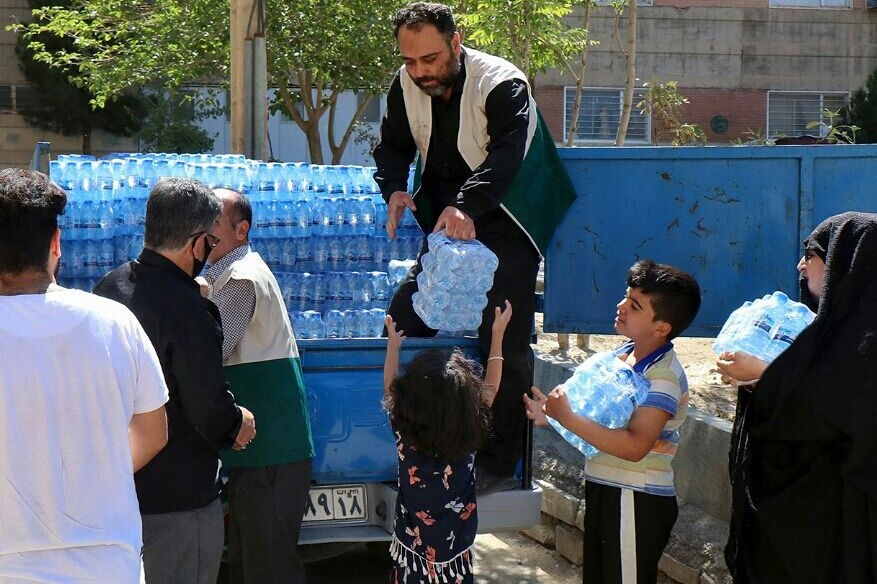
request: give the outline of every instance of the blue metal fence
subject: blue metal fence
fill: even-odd
[[[612,334],[615,305],[624,294],[627,269],[638,259],[649,258],[693,272],[703,289],[703,306],[687,336],[714,336],[730,312],[746,300],[780,289],[797,297],[796,264],[802,252],[801,241],[823,218],[846,210],[877,211],[877,145],[830,146],[712,147],[571,148],[560,151],[579,196],[557,231],[546,260],[545,331]]]

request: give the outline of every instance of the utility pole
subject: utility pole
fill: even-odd
[[[264,0],[231,0],[231,27],[230,31],[231,51],[230,107],[232,139],[231,148],[233,153],[243,154],[252,159],[265,160],[267,156],[267,65]]]

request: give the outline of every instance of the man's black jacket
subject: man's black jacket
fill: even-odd
[[[137,260],[123,264],[106,275],[95,287],[94,293],[117,301],[127,306],[137,317],[153,344],[158,355],[169,391],[167,410],[169,438],[167,446],[134,476],[141,513],[148,514],[190,510],[210,504],[218,495],[218,451],[230,447],[240,428],[242,414],[228,388],[222,365],[222,334],[218,310],[211,302],[203,298],[194,279],[165,257],[145,248]]]

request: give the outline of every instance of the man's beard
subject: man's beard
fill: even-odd
[[[423,92],[432,97],[437,97],[442,95],[453,86],[459,74],[461,67],[460,61],[451,50],[450,65],[450,70],[447,75],[440,78],[436,77],[422,77],[412,80]],[[424,87],[423,82],[436,81],[437,83],[430,87]]]

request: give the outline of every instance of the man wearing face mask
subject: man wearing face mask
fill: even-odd
[[[122,265],[105,275],[93,292],[126,305],[139,320],[158,353],[169,392],[168,411],[168,445],[134,476],[143,524],[143,560],[147,584],[216,582],[223,545],[223,513],[219,498],[219,450],[245,448],[255,436],[254,416],[245,408],[238,406],[228,388],[222,361],[222,333],[217,306],[202,297],[194,277],[200,273],[218,239],[212,232],[223,207],[219,199],[202,183],[189,179],[171,178],[160,181],[153,189],[147,202],[144,248],[138,259]]]

